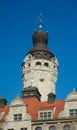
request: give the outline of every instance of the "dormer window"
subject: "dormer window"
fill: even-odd
[[[41,120],[45,120],[53,118],[52,117],[52,113],[48,111],[49,112],[45,111],[44,112],[40,112],[39,115],[39,119]]]

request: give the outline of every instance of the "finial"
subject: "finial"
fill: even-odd
[[[16,97],[17,100],[19,98],[19,94],[17,94]]]
[[[72,92],[75,93],[76,91],[76,89],[74,87]]]
[[[33,79],[31,81],[31,86],[32,88]]]
[[[39,17],[38,15],[38,19],[40,23],[39,28],[41,31],[42,29],[42,21],[43,23],[41,16],[42,16],[41,12]]]

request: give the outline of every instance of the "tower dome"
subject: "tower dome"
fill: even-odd
[[[27,53],[29,53],[35,57],[36,58],[38,58],[49,59],[49,60],[54,57],[54,56],[51,51],[47,48],[48,40],[48,33],[41,30],[37,31],[38,32],[35,31],[32,38],[33,44],[33,48]]]
[[[36,44],[38,42],[42,42],[46,44],[48,43],[48,33],[46,32],[44,32],[41,30],[37,32],[35,31],[32,38],[34,44]]]

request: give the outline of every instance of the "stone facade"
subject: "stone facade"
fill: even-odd
[[[32,85],[33,86],[37,87],[39,91],[42,96],[41,97],[41,101],[47,101],[47,97],[48,99],[47,95],[51,92],[55,94],[55,87],[58,73],[57,70],[58,63],[56,58],[52,58],[51,60],[43,59],[37,59],[33,57],[31,56],[33,55],[28,54],[26,58],[25,56],[24,62],[24,65],[22,67],[22,71],[23,75],[22,79],[23,83],[23,87],[28,87]]]
[[[32,119],[29,113],[27,113],[27,109],[26,106],[27,108],[26,104],[23,103],[25,102],[21,101],[23,100],[18,97],[16,97],[12,102],[10,106],[9,107],[9,112],[5,119],[5,120],[2,124],[4,125],[2,127],[4,128],[1,130],[13,130],[11,129],[17,130],[21,130],[22,128],[25,129],[31,130],[31,121]]]

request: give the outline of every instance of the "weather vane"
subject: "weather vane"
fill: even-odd
[[[38,19],[40,23],[39,28],[40,29],[42,29],[42,21],[43,23],[41,16],[42,16],[41,12],[39,17],[38,15]]]

